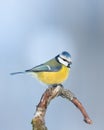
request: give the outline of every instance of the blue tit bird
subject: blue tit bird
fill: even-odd
[[[69,74],[70,70],[70,66],[72,63],[71,59],[71,55],[67,52],[66,51],[62,52],[61,54],[59,54],[54,58],[44,63],[32,68],[32,69],[25,70],[24,72],[19,72],[11,73],[11,75],[19,74],[24,73],[30,73],[38,78],[39,80],[48,85],[54,85],[63,83],[67,78]]]

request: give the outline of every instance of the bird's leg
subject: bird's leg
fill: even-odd
[[[63,87],[63,85],[61,84],[51,84],[53,85],[49,85],[49,87],[57,87],[58,86]]]

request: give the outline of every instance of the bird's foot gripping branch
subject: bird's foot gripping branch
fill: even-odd
[[[35,115],[33,119],[32,120],[32,126],[33,130],[48,130],[46,126],[45,125],[45,114],[48,106],[51,100],[58,96],[60,96],[67,99],[73,103],[81,112],[84,118],[84,121],[89,124],[92,124],[92,120],[89,117],[86,111],[82,105],[79,101],[74,95],[72,92],[66,89],[63,89],[65,88],[61,85],[55,85],[57,86],[52,86],[47,89],[46,90],[42,96],[40,101],[38,105],[37,106]]]

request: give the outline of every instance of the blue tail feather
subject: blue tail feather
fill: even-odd
[[[12,72],[14,73],[10,73],[10,75],[13,75],[26,73],[27,72]]]

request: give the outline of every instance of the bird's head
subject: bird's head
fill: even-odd
[[[71,63],[72,65],[71,56],[68,52],[65,51],[60,54],[56,56],[57,61],[62,64],[70,68]]]

